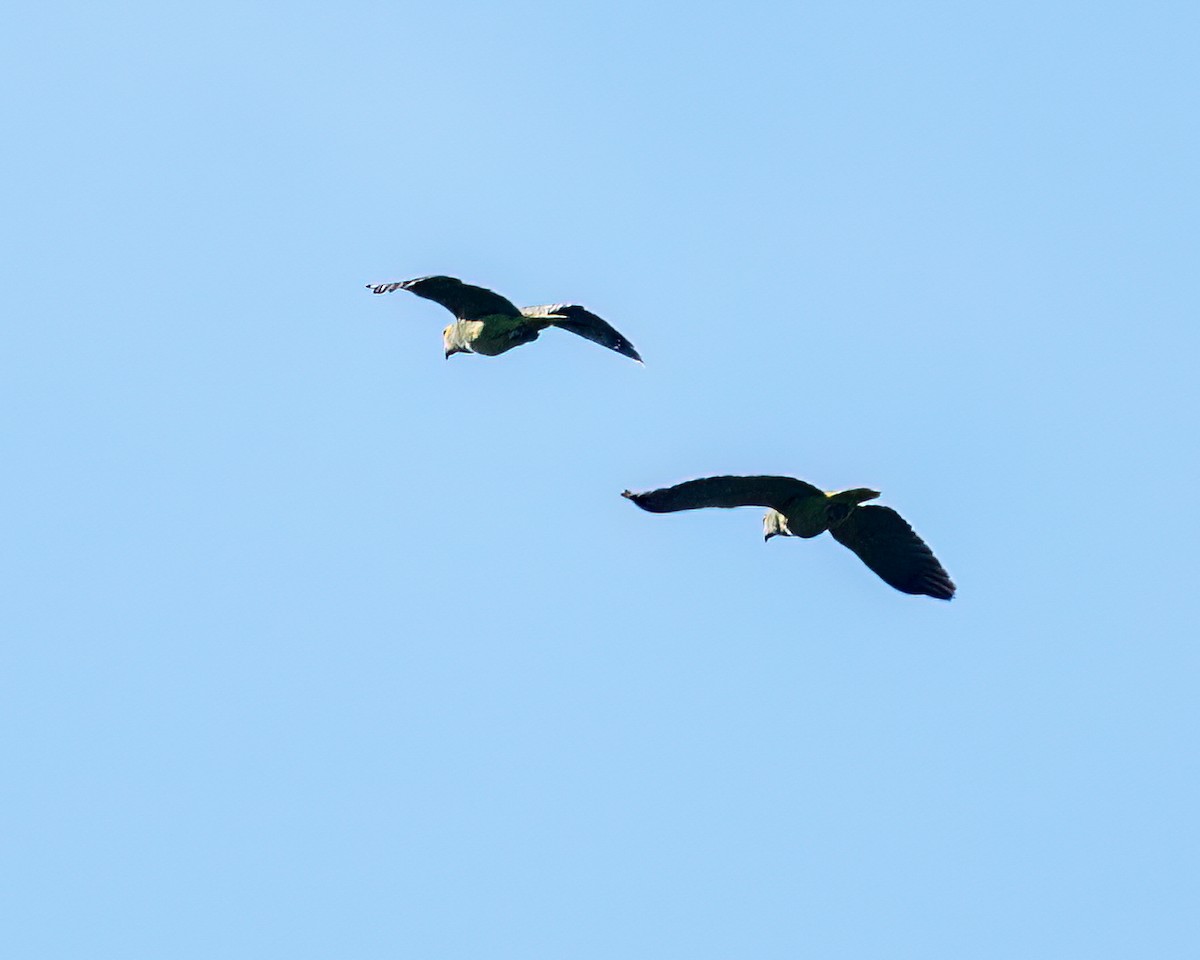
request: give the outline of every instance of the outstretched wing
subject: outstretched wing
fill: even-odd
[[[445,276],[428,276],[405,281],[366,286],[376,294],[388,293],[400,288],[444,306],[459,320],[474,320],[497,315],[517,317],[522,314],[510,301],[488,289],[464,283],[456,278]]]
[[[666,488],[640,493],[625,491],[622,495],[649,512],[663,513],[711,507],[726,508],[745,506],[769,507],[784,513],[789,502],[798,498],[817,495],[824,498],[824,493],[810,484],[793,478],[776,476],[721,476],[692,480]]]
[[[847,519],[830,530],[832,536],[859,556],[867,566],[887,583],[901,592],[947,600],[952,599],[956,588],[949,576],[929,548],[898,513],[889,507],[869,505],[856,507]]]
[[[613,327],[601,318],[580,305],[574,304],[554,304],[521,308],[521,313],[528,317],[539,317],[553,314],[565,318],[552,320],[552,325],[576,334],[640,362],[641,358],[631,343]]]

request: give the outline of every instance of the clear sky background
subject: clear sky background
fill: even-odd
[[[3,199],[4,633],[0,671],[0,899],[6,955],[24,958],[976,958],[1190,958],[1200,955],[1197,430],[1200,9],[1193,2],[1019,3],[37,4],[11,8],[0,25],[6,143]],[[895,593],[831,539],[762,542],[758,510],[646,515],[618,495],[710,473],[794,474],[828,489],[871,485],[929,541],[961,589],[952,604]],[[645,367],[562,332],[496,359],[441,355],[442,308],[402,292],[373,298],[363,284],[446,272],[528,303],[578,300],[614,323],[644,354]]]

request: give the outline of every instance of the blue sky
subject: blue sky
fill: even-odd
[[[1197,24],[1196,7],[1182,3],[541,4],[135,4],[14,7],[0,28],[8,149],[0,266],[9,303],[0,379],[5,425],[2,913],[12,955],[25,957],[1105,958],[1195,956],[1198,843],[1196,509]],[[617,495],[707,474],[760,472],[880,490],[932,545],[961,589],[950,605],[894,593],[830,538],[763,543],[755,510],[647,516]],[[562,332],[497,359],[441,356],[441,308],[403,293],[373,298],[363,284],[429,273],[490,285],[521,304],[578,300],[613,322],[643,353],[645,368]]]

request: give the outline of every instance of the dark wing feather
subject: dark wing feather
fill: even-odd
[[[869,505],[855,508],[844,522],[830,529],[832,536],[859,556],[867,566],[891,586],[905,593],[950,600],[955,592],[955,585],[930,549],[895,510],[885,506]]]
[[[458,320],[474,320],[496,315],[519,317],[522,313],[510,301],[488,289],[464,283],[458,279],[446,276],[428,276],[405,281],[367,286],[376,294],[387,293],[400,288],[440,304],[452,312]]]
[[[601,318],[580,305],[574,304],[553,304],[521,308],[521,313],[526,316],[541,316],[549,314],[558,314],[566,319],[553,320],[553,325],[599,344],[641,363],[641,358],[631,343],[613,327]]]
[[[784,512],[789,502],[800,497],[825,495],[819,489],[803,481],[788,477],[772,476],[721,476],[691,480],[671,487],[640,493],[625,492],[621,494],[648,512],[663,513],[711,507],[728,508],[747,506],[769,507]]]

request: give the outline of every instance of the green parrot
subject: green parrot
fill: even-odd
[[[604,346],[641,363],[641,358],[630,342],[609,324],[583,307],[575,304],[556,304],[518,308],[505,298],[488,289],[468,284],[449,276],[428,276],[405,281],[366,285],[374,294],[381,294],[403,289],[442,305],[457,318],[443,330],[444,352],[447,358],[457,353],[473,353],[488,356],[496,356],[516,347],[537,339],[541,331],[551,326],[561,328]]]
[[[895,510],[882,506],[861,504],[880,496],[878,491],[862,488],[827,493],[801,480],[778,476],[719,476],[692,480],[665,488],[639,493],[626,491],[621,494],[643,509],[656,514],[710,507],[768,506],[763,522],[765,541],[776,535],[812,538],[827,530],[834,538],[854,552],[877,575],[896,590],[950,601],[955,592],[955,585],[927,545]]]

